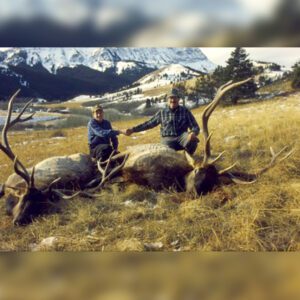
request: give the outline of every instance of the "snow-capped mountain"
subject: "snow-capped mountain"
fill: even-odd
[[[0,52],[0,96],[9,96],[18,88],[22,88],[21,92],[23,96],[38,97],[50,100],[71,98],[81,94],[95,95],[115,91],[122,87],[130,85],[147,74],[162,68],[169,68],[167,78],[178,77],[178,69],[182,68],[181,72],[186,73],[186,68],[194,69],[188,73],[199,71],[206,73],[212,71],[216,66],[209,61],[199,48],[11,48]],[[170,65],[177,65],[177,68],[167,66]]]
[[[160,68],[167,65],[174,64],[180,64],[206,73],[211,71],[216,67],[213,63],[209,61],[199,48],[13,48],[1,53],[0,60],[0,64],[11,65],[15,66],[24,63],[30,66],[40,64],[51,73],[55,74],[57,70],[66,67],[73,68],[79,65],[83,65],[95,70],[103,72],[108,69],[115,68],[118,75],[127,69],[131,69],[139,65],[144,65],[150,68]]]
[[[152,72],[146,75],[136,82],[142,85],[145,84],[152,84],[153,86],[159,84],[160,86],[163,85],[178,82],[196,77],[203,73],[194,70],[179,64],[172,64]]]

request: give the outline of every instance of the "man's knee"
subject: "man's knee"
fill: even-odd
[[[183,149],[179,143],[178,142],[176,138],[170,138],[166,137],[161,139],[161,143],[176,151],[181,150]]]
[[[91,152],[91,156],[97,159],[97,160],[101,159],[102,160],[107,160],[112,152],[113,150],[111,145],[106,144],[104,145],[99,145],[92,150]]]
[[[190,154],[192,155],[196,150],[199,140],[189,140],[189,133],[187,132],[185,132],[181,135],[180,135],[178,139],[180,144],[183,148],[186,151]]]
[[[192,155],[196,150],[198,145],[198,141],[191,141],[186,145],[185,149],[188,153]]]

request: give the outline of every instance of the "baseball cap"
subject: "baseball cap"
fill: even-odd
[[[92,109],[92,111],[93,113],[100,110],[103,111],[103,109],[101,105],[99,104],[95,105]]]
[[[178,90],[174,88],[172,88],[172,89],[168,95],[168,98],[173,97],[180,98]]]

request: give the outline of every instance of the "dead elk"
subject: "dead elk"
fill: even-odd
[[[13,95],[9,101],[7,116],[5,124],[2,131],[2,139],[0,143],[0,149],[13,163],[15,173],[10,175],[1,189],[0,196],[4,195],[6,199],[6,203],[7,213],[13,216],[13,224],[23,225],[28,223],[35,217],[48,211],[49,207],[53,207],[56,200],[72,198],[79,194],[93,197],[95,196],[80,190],[74,193],[74,188],[81,188],[93,178],[96,169],[94,164],[89,155],[80,153],[67,156],[61,156],[51,157],[40,162],[32,168],[28,169],[23,164],[13,152],[8,141],[8,130],[16,124],[20,122],[24,122],[32,118],[34,114],[32,114],[27,117],[22,117],[27,107],[30,105],[31,101],[26,104],[14,120],[12,116],[13,103],[18,93],[18,92]],[[66,188],[73,193],[70,195],[66,195]],[[103,178],[103,182],[107,179]]]
[[[272,167],[278,162],[283,160],[290,156],[293,150],[286,153],[287,147],[285,147],[276,154],[271,147],[271,153],[272,157],[270,163],[262,169],[254,173],[231,172],[236,163],[224,169],[220,170],[217,168],[216,163],[222,156],[224,151],[212,159],[210,145],[210,141],[212,134],[209,134],[208,127],[208,122],[211,115],[226,92],[247,82],[252,79],[250,78],[236,83],[228,82],[219,88],[214,99],[204,110],[201,117],[202,123],[202,130],[204,145],[203,154],[203,158],[201,162],[196,162],[193,157],[186,153],[183,155],[161,144],[154,144],[138,145],[129,147],[127,151],[119,154],[112,158],[114,160],[126,155],[128,158],[122,170],[124,179],[130,181],[158,190],[165,188],[175,187],[185,191],[195,196],[210,192],[216,185],[224,183],[230,183],[249,184],[255,182],[257,178]]]

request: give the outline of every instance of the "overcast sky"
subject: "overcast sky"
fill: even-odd
[[[271,48],[257,47],[249,48],[245,47],[246,52],[248,53],[251,60],[259,60],[269,62],[274,62],[287,67],[291,67],[295,62],[300,61],[300,48],[290,48],[286,47],[276,48]],[[229,48],[222,47],[218,48],[200,48],[210,61],[214,62],[213,63],[224,66],[226,62],[234,48]]]

